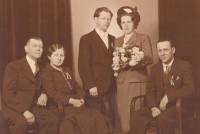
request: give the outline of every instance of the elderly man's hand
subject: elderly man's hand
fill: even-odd
[[[23,114],[25,118],[26,118],[29,125],[31,125],[35,123],[35,119],[33,114],[29,111],[28,110],[23,113]]]
[[[47,102],[47,98],[48,99],[46,95],[47,94],[42,93],[38,99],[37,104],[37,105],[42,106],[46,106]]]

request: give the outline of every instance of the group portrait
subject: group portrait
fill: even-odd
[[[200,52],[200,30],[200,18],[199,14],[200,4],[197,0],[192,2],[188,0],[179,1],[149,0],[82,0],[43,0],[15,1],[0,0],[1,19],[0,28],[0,42],[1,46],[0,59],[0,134],[200,134]]]

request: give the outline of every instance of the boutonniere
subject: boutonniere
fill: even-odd
[[[175,84],[173,83],[181,78],[177,75],[177,76],[172,75],[174,76],[171,76],[170,80],[170,84],[173,85]]]
[[[111,47],[114,48],[114,43],[111,43]]]
[[[176,81],[180,79],[179,75],[178,77],[177,75],[175,79]]]
[[[174,85],[174,76],[171,76],[170,80],[170,84],[173,85]]]

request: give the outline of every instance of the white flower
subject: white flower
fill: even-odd
[[[133,47],[132,50],[133,55],[134,54],[139,53],[139,48],[137,47]]]
[[[118,56],[120,54],[117,52],[113,52],[113,56]]]
[[[124,63],[125,62],[129,59],[125,57],[121,57],[121,59]]]
[[[118,75],[117,71],[116,73],[115,71],[114,76],[117,77]]]
[[[139,52],[140,55],[143,59],[144,55],[144,52],[140,51]]]
[[[114,65],[113,70],[117,70],[116,71],[120,69],[120,67],[119,66],[115,66]]]
[[[119,48],[119,52],[124,53],[125,53],[125,49],[123,48]]]
[[[136,55],[131,55],[131,59],[133,60],[137,60],[137,59]]]
[[[138,55],[137,57],[137,61],[141,61],[143,59],[143,55]]]
[[[137,61],[135,60],[130,60],[129,63],[130,66],[135,66],[137,63]]]
[[[119,62],[120,58],[119,56],[115,56],[114,58],[113,56],[113,61],[115,61]]]

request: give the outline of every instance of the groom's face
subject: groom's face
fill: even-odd
[[[101,12],[100,13],[99,17],[95,17],[96,27],[100,30],[105,32],[108,28],[110,25],[111,21],[112,17],[111,19],[111,14],[108,12],[103,11]]]

